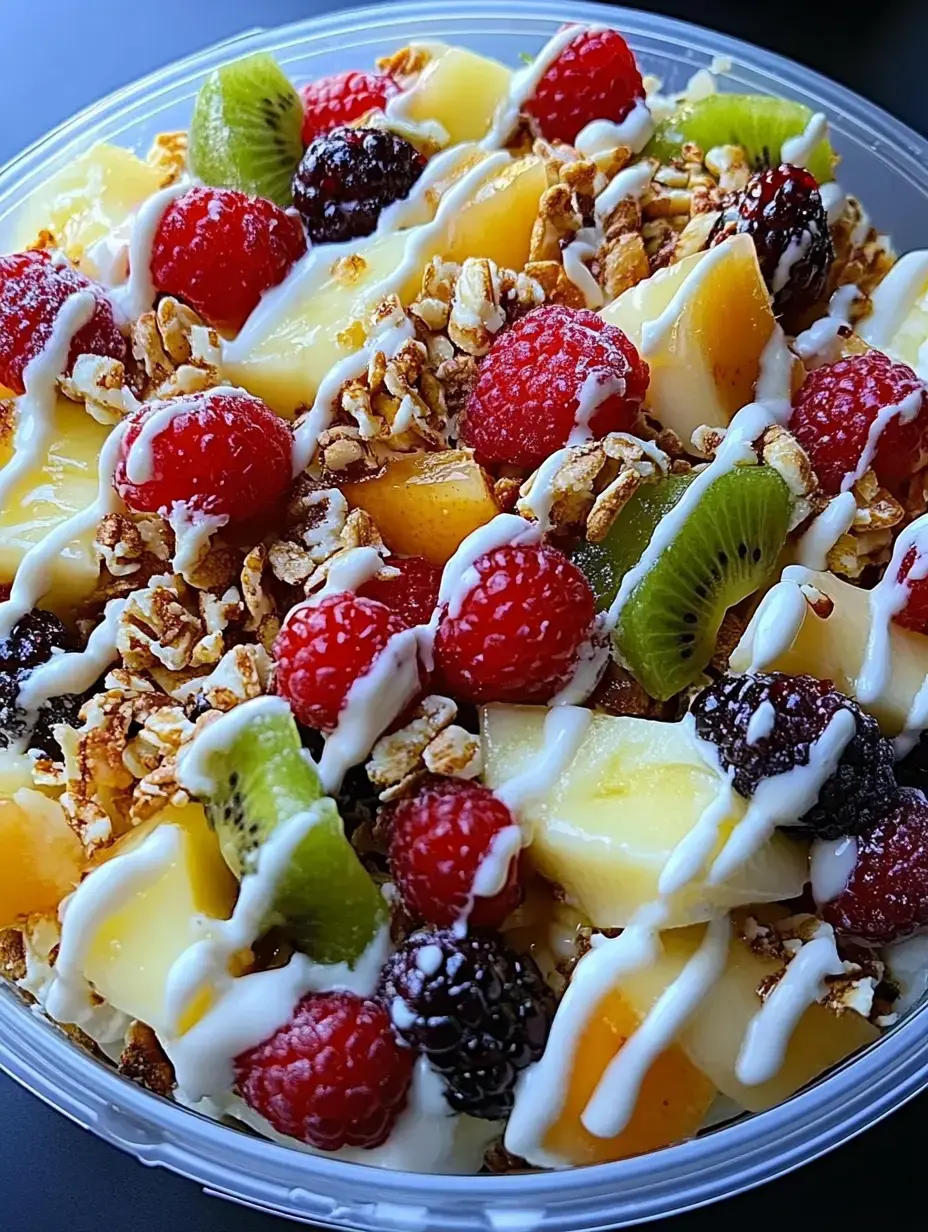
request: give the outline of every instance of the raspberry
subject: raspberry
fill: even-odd
[[[247,1104],[267,1120],[276,1131],[322,1150],[334,1151],[346,1146],[373,1148],[385,1142],[406,1102],[415,1055],[396,1040],[388,1015],[381,1005],[343,991],[306,996],[298,1005],[290,1021],[262,1044],[240,1055],[235,1062],[237,1089]]]
[[[390,863],[393,879],[409,914],[430,924],[450,927],[462,919],[474,927],[499,927],[520,901],[517,858],[511,858],[503,885],[491,897],[474,897],[474,880],[496,837],[507,828],[518,842],[518,828],[508,808],[489,789],[477,783],[438,778],[424,785],[414,797],[402,801],[393,809],[390,821]]]
[[[288,700],[297,719],[306,726],[325,732],[334,731],[351,686],[368,672],[391,638],[404,631],[407,626],[382,603],[346,592],[327,597],[315,605],[301,604],[290,611],[274,644],[276,691]]]
[[[710,245],[716,245],[734,233],[747,233],[752,237],[763,277],[773,296],[775,314],[783,318],[789,333],[801,326],[802,318],[823,296],[830,267],[835,258],[827,217],[815,178],[805,169],[786,164],[754,174],[744,189],[728,199],[710,238]]]
[[[102,289],[71,266],[53,261],[46,252],[34,251],[0,257],[0,384],[16,394],[24,393],[23,373],[28,364],[48,344],[59,311],[70,297],[80,291],[93,291],[97,306],[90,320],[74,336],[69,353],[66,371],[70,372],[81,353],[108,356],[123,362],[127,357],[127,343],[115,324],[112,308]]]
[[[435,641],[436,660],[452,695],[472,702],[546,702],[569,682],[585,639],[589,636],[594,616],[594,597],[583,573],[558,550],[545,546],[510,546],[498,548],[480,557],[472,567],[478,579],[466,595],[456,616],[443,615]]]
[[[901,563],[897,580],[905,585],[908,591],[904,607],[892,617],[896,623],[919,633],[928,634],[928,557],[922,554],[913,546],[906,553]]]
[[[306,252],[306,239],[298,219],[271,202],[229,189],[196,186],[169,205],[159,224],[152,247],[151,274],[157,290],[182,300],[195,310],[209,326],[234,332],[241,328],[266,291],[282,282],[295,262]]]
[[[553,1016],[556,999],[531,958],[512,951],[494,935],[455,936],[451,930],[429,930],[412,935],[384,967],[380,993],[401,1036],[422,1052],[444,1079],[447,1099],[453,1110],[489,1120],[505,1118],[512,1109],[515,1083],[519,1072],[542,1056]]]
[[[131,417],[115,472],[114,484],[119,495],[133,511],[169,514],[176,502],[200,514],[244,520],[270,510],[281,499],[292,479],[292,434],[288,426],[261,401],[249,394],[210,391],[147,404]],[[152,439],[139,441],[138,458],[133,448],[147,422],[160,415],[168,416],[163,424],[159,419]],[[135,466],[143,466],[144,479],[136,474]]]
[[[427,161],[410,143],[390,132],[365,128],[340,127],[316,138],[308,147],[292,181],[294,202],[314,243],[338,242],[365,236],[374,231],[383,209],[408,195],[424,169]]]
[[[301,89],[305,113],[302,134],[303,145],[308,145],[317,137],[339,126],[347,125],[374,110],[383,110],[388,100],[400,91],[399,84],[388,74],[377,74],[354,70],[323,77]]]
[[[0,641],[0,749],[27,735],[27,747],[57,759],[62,756],[59,744],[52,731],[58,723],[77,727],[78,712],[90,693],[80,695],[70,694],[53,698],[43,704],[37,714],[24,712],[17,704],[20,690],[32,670],[51,659],[53,653],[77,650],[77,643],[56,615],[44,610],[37,609],[20,618],[7,638]]]
[[[613,432],[633,429],[649,384],[649,369],[625,334],[589,310],[552,305],[536,308],[497,337],[479,367],[477,382],[466,405],[460,431],[461,439],[476,450],[485,462],[535,468],[552,453],[564,446],[575,427],[587,425],[594,438]],[[587,419],[591,405],[596,409]]]
[[[543,136],[549,140],[572,144],[582,128],[595,119],[622,121],[645,94],[642,78],[633,54],[623,37],[616,30],[590,30],[582,32],[568,44],[540,79],[532,98],[524,108],[536,121]]]
[[[824,906],[822,914],[837,932],[879,943],[891,942],[928,925],[928,802],[920,791],[904,788],[886,801],[878,817],[871,822],[871,828],[857,840],[857,861],[847,885],[839,896]]]
[[[924,462],[928,447],[928,403],[925,398],[925,386],[908,366],[894,362],[880,352],[872,350],[823,366],[809,373],[793,399],[789,428],[806,451],[824,492],[838,494],[845,480],[860,469],[874,422],[882,410],[900,405],[900,413],[890,418],[878,435],[875,453],[869,461],[881,483],[896,493]]]
[[[797,823],[827,837],[864,832],[881,813],[885,799],[896,791],[892,745],[881,736],[877,722],[827,681],[778,673],[760,673],[752,675],[726,676],[705,688],[694,700],[691,707],[698,735],[717,746],[722,765],[734,770],[734,786],[743,796],[750,797],[763,780],[809,763],[810,749],[838,710],[848,710],[854,717],[857,731],[844,750],[835,773],[822,786],[817,803]],[[773,726],[767,734],[749,739],[750,721],[764,702],[771,706]]]
[[[386,563],[388,567],[397,571],[397,576],[382,580],[375,578],[365,583],[358,592],[361,596],[377,600],[385,605],[409,627],[428,624],[437,605],[442,569],[422,557],[390,557]]]

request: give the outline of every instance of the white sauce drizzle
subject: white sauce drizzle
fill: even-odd
[[[598,410],[607,399],[615,395],[623,395],[626,387],[625,379],[603,370],[593,370],[585,378],[578,392],[578,404],[573,428],[568,437],[568,446],[578,445],[586,442],[594,437],[589,423]]]
[[[587,309],[596,310],[604,305],[604,295],[596,279],[586,263],[596,255],[597,249],[594,245],[576,239],[562,250],[563,265],[566,276],[583,295]]]
[[[928,514],[924,514],[904,528],[897,538],[891,559],[881,579],[869,593],[870,627],[864,656],[855,686],[855,696],[862,705],[867,706],[877,701],[887,686],[891,671],[892,646],[891,641],[892,619],[906,604],[909,592],[909,582],[928,577]],[[900,569],[907,554],[913,548],[916,554],[915,561],[904,582],[899,580]]]
[[[110,298],[119,315],[127,322],[132,322],[151,309],[157,293],[151,274],[152,249],[156,235],[164,215],[171,204],[190,189],[190,184],[180,181],[152,195],[140,208],[133,223],[129,243],[129,277],[125,285],[110,290]]]
[[[747,744],[752,745],[769,736],[773,730],[776,718],[776,712],[771,702],[765,698],[752,714],[747,726],[746,737]]]
[[[44,702],[67,693],[82,693],[91,687],[107,666],[118,657],[116,638],[119,620],[126,604],[126,599],[112,599],[106,604],[103,619],[92,632],[84,649],[78,652],[68,652],[54,656],[48,661],[32,670],[21,686],[18,697],[18,705],[28,711],[36,711]]]
[[[816,839],[811,847],[810,877],[813,896],[816,904],[820,906],[837,898],[846,888],[857,862],[857,840],[852,836],[841,836],[835,839]]]
[[[908,253],[901,257],[874,290],[871,296],[871,313],[856,326],[859,336],[870,345],[884,350],[890,345],[909,313],[925,292],[928,281],[928,249]]]
[[[783,142],[780,154],[780,163],[787,163],[800,167],[806,167],[817,148],[828,133],[828,122],[825,113],[818,112],[813,114],[802,133]]]
[[[853,492],[847,491],[832,498],[824,510],[813,520],[796,545],[796,556],[799,564],[811,570],[820,571],[827,569],[828,556],[839,540],[852,526],[857,513],[857,504]]]
[[[574,142],[575,148],[588,159],[621,147],[629,148],[633,154],[641,153],[653,134],[655,126],[652,112],[646,100],[639,99],[622,122],[606,120],[596,120],[589,123],[578,134]]]
[[[439,610],[447,604],[447,615],[452,619],[457,617],[467,596],[480,579],[474,564],[480,557],[503,546],[532,544],[540,541],[541,535],[539,527],[514,514],[500,514],[467,536],[446,564],[442,576],[439,593]]]
[[[820,185],[819,192],[829,225],[833,225],[841,218],[847,203],[847,195],[836,181],[832,180]]]
[[[917,417],[921,410],[924,394],[923,389],[915,389],[898,403],[882,408],[870,424],[865,446],[855,469],[844,476],[841,486],[841,492],[849,491],[867,472],[872,467],[882,433],[891,422],[897,420],[902,424],[908,424]]]
[[[551,707],[545,717],[542,743],[539,752],[521,772],[495,789],[495,794],[515,815],[519,815],[533,802],[549,794],[561,776],[573,761],[589,728],[593,716],[591,710],[569,705]]]
[[[751,654],[747,671],[751,673],[761,672],[777,661],[790,649],[799,633],[808,613],[808,604],[801,587],[806,578],[806,570],[791,566],[784,569],[782,579],[768,591],[755,612],[739,643],[738,650],[746,650]]]
[[[595,198],[594,207],[597,217],[604,221],[612,214],[620,202],[629,197],[639,201],[650,188],[653,177],[658,167],[657,161],[652,159],[644,159],[618,172],[600,194]]]

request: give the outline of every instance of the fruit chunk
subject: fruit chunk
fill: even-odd
[[[291,178],[302,154],[303,107],[298,93],[272,57],[257,53],[212,71],[197,95],[189,136],[189,161],[194,174],[207,185],[237,189],[287,207],[291,203]]]
[[[0,927],[6,927],[29,915],[54,913],[63,897],[73,891],[80,880],[84,862],[82,843],[70,826],[59,803],[37,791],[18,786],[9,799],[0,799]]]
[[[411,87],[405,91],[394,106],[396,115],[415,124],[439,123],[447,133],[450,145],[471,141],[479,141],[490,129],[497,107],[508,95],[513,71],[497,61],[458,47],[430,43],[424,48],[412,43],[410,50],[414,53],[424,49],[431,57]]]
[[[662,270],[629,289],[601,311],[604,319],[622,329],[635,343],[650,369],[650,383],[645,404],[652,414],[687,442],[699,425],[725,426],[739,409],[752,400],[763,351],[775,327],[769,294],[763,280],[752,240],[748,235],[735,235],[708,252],[698,253]]]
[[[923,380],[928,378],[928,347],[923,347],[928,338],[928,252],[920,250],[904,254],[875,289],[871,295],[872,312],[855,327],[862,341],[911,366]]]
[[[614,636],[623,662],[651,696],[664,701],[694,682],[711,660],[725,612],[761,587],[774,569],[787,535],[793,500],[782,477],[768,466],[740,466],[724,473],[707,488],[674,537],[631,592],[620,613]]]
[[[694,1065],[677,1042],[659,1055],[643,1080],[633,1115],[625,1129],[611,1139],[595,1137],[582,1124],[581,1117],[607,1067],[641,1022],[649,1006],[638,1005],[623,987],[611,991],[599,1004],[577,1043],[566,1099],[561,1113],[544,1135],[543,1147],[562,1162],[577,1165],[600,1163],[649,1152],[693,1136],[698,1131],[717,1093],[714,1083]]]
[[[579,751],[544,797],[527,805],[523,815],[533,828],[528,856],[541,873],[564,888],[569,899],[598,927],[625,927],[637,909],[655,900],[660,872],[677,843],[689,832],[722,789],[718,774],[704,762],[688,726],[595,713]],[[709,918],[715,911],[739,904],[790,898],[800,893],[809,873],[806,847],[779,834],[747,865],[720,887],[707,887],[699,876],[672,898],[670,926],[678,926]],[[480,711],[486,783],[494,789],[524,770],[544,744],[544,708],[489,706]],[[719,827],[718,852],[744,811],[744,801],[734,796],[731,812]]]
[[[716,146],[738,144],[743,147],[750,162],[756,166],[773,165],[782,161],[781,148],[784,141],[802,134],[812,118],[812,109],[791,100],[758,95],[714,94],[684,106],[660,124],[646,150],[647,155],[659,158],[663,163],[679,155],[684,142],[695,142],[704,153]],[[823,137],[806,164],[819,183],[831,181],[837,159],[827,139]]]
[[[177,959],[194,943],[209,935],[200,917],[216,920],[227,919],[234,904],[236,887],[200,806],[192,803],[181,808],[169,808],[115,845],[92,876],[98,875],[120,857],[139,851],[143,843],[154,855],[145,878],[141,879],[128,902],[104,921],[91,942],[83,974],[101,995],[117,1009],[164,1032],[170,1021],[165,999],[167,975]]]
[[[403,555],[420,555],[437,565],[444,565],[465,538],[499,513],[489,477],[466,450],[448,450],[412,455],[391,460],[380,474],[370,479],[340,485],[350,505],[363,509],[371,516],[390,551]]]
[[[840,579],[830,572],[815,572],[796,565],[785,568],[782,581],[767,594],[731,657],[732,671],[746,671],[751,667],[757,627],[771,619],[785,631],[778,652],[768,661],[753,665],[759,670],[774,670],[796,675],[807,674],[832,681],[838,690],[856,699],[857,682],[864,660],[870,627],[870,605],[868,592]],[[886,684],[876,700],[862,703],[864,709],[877,719],[885,735],[896,736],[906,725],[906,718],[928,672],[928,638],[891,622],[889,629],[889,670]],[[798,587],[808,585],[819,591],[834,603],[830,614],[822,617],[802,597]],[[799,620],[794,636],[785,624],[794,612]]]
[[[343,268],[333,268],[333,258],[322,245],[300,265],[297,285],[286,284],[287,296],[268,299],[224,355],[224,376],[266,400],[279,413],[290,416],[297,408],[311,404],[323,378],[336,363],[353,353],[364,340],[358,323],[365,321],[387,291],[394,291],[408,304],[420,290],[423,269],[435,254],[459,263],[471,256],[486,257],[505,267],[521,270],[528,258],[529,242],[539,199],[547,184],[543,162],[533,156],[512,162],[496,175],[474,173],[476,182],[469,198],[439,223],[422,224],[400,232],[360,239],[351,249],[365,263],[356,281],[345,277]],[[397,282],[395,273],[402,267],[405,276]]]
[[[64,521],[93,503],[98,493],[98,457],[109,428],[99,424],[80,405],[60,397],[54,413],[54,434],[46,456],[19,480],[0,513],[0,579],[12,579],[22,558],[28,550]],[[92,590],[98,576],[99,562],[91,544],[97,527],[95,523],[66,547],[53,561],[50,588],[41,605],[68,617],[75,602]],[[8,458],[0,444],[0,463]]]
[[[209,822],[216,830],[225,860],[237,877],[260,868],[259,852],[281,826],[304,821],[302,838],[297,831],[288,862],[280,875],[274,892],[273,917],[280,920],[297,945],[322,963],[355,962],[380,930],[386,917],[385,902],[347,840],[334,801],[323,797],[316,768],[304,755],[295,723],[284,702],[257,712],[231,736],[228,746],[210,753],[207,769],[213,787],[205,802]]]
[[[13,241],[16,248],[25,248],[36,240],[41,231],[49,231],[54,237],[55,243],[73,262],[81,261],[89,246],[116,230],[150,196],[161,187],[163,173],[141,160],[131,152],[107,143],[99,143],[69,163],[63,170],[46,182],[27,200],[18,219]]]

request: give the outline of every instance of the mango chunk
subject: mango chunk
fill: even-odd
[[[74,830],[70,827],[59,803],[40,792],[19,786],[8,799],[0,799],[0,928],[7,927],[28,916],[36,914],[54,914],[62,898],[73,891],[80,879],[84,862],[83,847]]]

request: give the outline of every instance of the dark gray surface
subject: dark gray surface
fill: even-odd
[[[49,0],[0,0],[0,163],[70,115],[114,89],[177,58],[249,28],[278,25],[348,5],[316,0]],[[277,1221],[204,1196],[193,1184],[160,1170],[147,1170],[68,1122],[0,1076],[0,1232],[268,1232],[281,1226]],[[795,57],[869,96],[921,131],[928,131],[928,100],[923,89],[924,60],[928,44],[928,7],[923,0],[887,0],[867,8],[868,21],[862,25],[854,5],[810,0],[701,0],[669,0],[636,6],[700,22]],[[675,1227],[691,1232],[748,1227],[857,1229],[897,1219],[899,1209],[921,1209],[923,1182],[920,1170],[928,1097],[923,1097],[865,1136],[826,1159],[757,1192],[673,1221]]]

